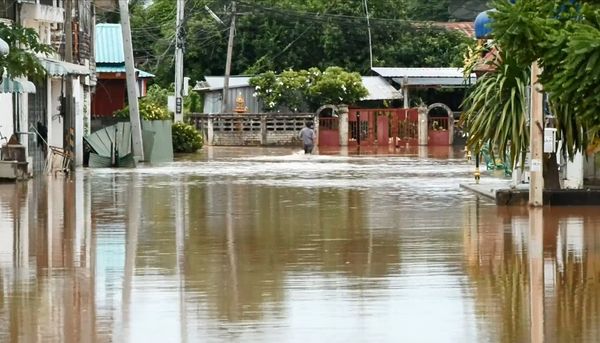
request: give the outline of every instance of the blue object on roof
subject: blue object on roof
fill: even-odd
[[[489,15],[490,10],[479,13],[474,22],[475,36],[478,39],[483,39],[491,37],[492,30],[490,24],[492,21]]]
[[[121,24],[104,24],[96,24],[95,51],[96,63],[124,63],[123,40],[121,28]]]

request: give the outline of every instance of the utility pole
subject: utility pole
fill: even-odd
[[[64,109],[63,128],[63,147],[65,152],[71,159],[70,168],[73,170],[75,166],[75,132],[74,128],[75,120],[73,92],[73,80],[71,75],[68,73],[64,75],[65,89],[65,101],[60,104],[65,107]],[[65,53],[64,60],[69,63],[73,63],[73,41],[72,18],[72,13],[73,9],[72,5],[72,1],[65,1],[65,21],[64,25],[65,35]]]
[[[183,98],[182,94],[183,86],[183,51],[184,45],[183,32],[183,24],[185,3],[184,0],[177,0],[176,29],[176,39],[175,62],[175,111],[174,122],[183,122]]]
[[[232,0],[232,18],[230,27],[227,52],[225,72],[223,88],[222,103],[221,109],[221,113],[225,113],[227,110],[228,103],[229,83],[232,55],[234,40],[235,31],[236,15],[236,2]]]
[[[126,76],[128,100],[133,146],[133,154],[137,161],[144,160],[143,144],[142,137],[141,124],[139,110],[139,105],[137,95],[137,86],[133,54],[129,13],[128,0],[119,0],[120,19],[121,23],[123,40],[123,46],[126,70]]]
[[[544,138],[543,91],[538,81],[538,78],[541,71],[536,60],[531,67],[531,82],[530,133],[530,152],[531,156],[530,163],[530,176],[529,199],[529,205],[535,207],[543,206],[543,191],[544,187],[543,170],[543,142]]]
[[[365,8],[367,25],[368,30],[369,48],[370,64],[371,70],[373,67],[373,60],[372,45],[371,30],[369,14],[367,0],[364,0],[364,4]]]

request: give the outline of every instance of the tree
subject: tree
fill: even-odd
[[[350,73],[339,67],[329,67],[323,72],[316,68],[298,71],[288,70],[278,75],[271,71],[261,74],[250,79],[250,84],[255,87],[256,95],[262,100],[264,109],[269,110],[285,107],[295,112],[302,108],[309,107],[314,110],[322,105],[329,104],[337,105],[342,104],[352,104],[368,94],[362,83],[359,73]]]
[[[523,105],[526,93],[523,88],[527,83],[531,63],[537,60],[544,70],[539,80],[547,95],[548,108],[554,116],[562,149],[572,158],[577,151],[583,152],[590,142],[596,139],[600,126],[600,120],[597,114],[600,106],[595,100],[600,81],[600,5],[586,1],[562,0],[547,1],[535,0],[510,2],[497,0],[493,3],[498,11],[492,12],[492,33],[501,57],[495,72],[484,76],[474,87],[464,104],[465,108],[463,121],[471,134],[467,144],[477,152],[486,141],[498,148],[499,155],[508,154],[514,168],[518,155],[524,161],[527,150],[529,128],[524,118],[525,109]],[[546,188],[559,188],[557,158],[555,154],[544,154],[544,176]]]
[[[318,0],[307,2],[288,0],[258,0],[251,2],[243,1],[238,3],[238,10],[245,15],[238,16],[232,70],[232,74],[246,74],[255,75],[271,70],[279,73],[288,69],[305,70],[315,66],[324,71],[329,66],[339,66],[351,71],[366,73],[370,71],[368,38],[363,0],[334,1]],[[369,10],[371,18],[374,64],[382,66],[429,67],[461,66],[460,56],[472,41],[462,33],[434,27],[426,24],[422,20],[443,19],[445,1],[439,0],[428,2],[413,0],[369,0]],[[204,0],[191,0],[187,2],[184,30],[186,42],[184,72],[193,79],[200,79],[206,75],[220,75],[224,73],[228,27],[231,12],[225,7],[230,1]],[[149,7],[138,6],[132,13],[132,23],[134,35],[144,35],[134,47],[136,53],[146,55],[143,66],[157,75],[156,82],[165,86],[174,80],[173,65],[175,14],[175,2],[171,0],[154,0]],[[204,9],[205,5],[214,10],[225,24],[218,23]],[[420,13],[431,13],[432,18],[428,18]]]
[[[30,28],[24,28],[17,25],[9,26],[0,22],[0,36],[8,43],[10,50],[9,54],[5,56],[0,55],[0,75],[5,70],[8,75],[12,77],[27,77],[33,80],[40,80],[45,76],[46,71],[35,54],[42,54],[47,55],[53,51],[52,47],[39,42],[39,37],[36,31]]]
[[[590,142],[597,137],[600,126],[600,104],[595,100],[600,86],[600,5],[594,1],[555,0],[551,1],[539,0],[517,1],[514,5],[504,1],[494,1],[497,11],[492,14],[492,27],[495,38],[502,50],[513,56],[521,68],[526,68],[534,61],[538,61],[543,70],[539,80],[548,95],[549,105],[556,118],[556,122],[563,149],[572,157],[576,152],[584,150]]]
[[[529,132],[526,118],[528,105],[527,100],[527,88],[530,79],[528,68],[522,68],[511,57],[502,51],[498,54],[496,59],[488,62],[494,64],[495,71],[484,74],[473,87],[462,104],[461,126],[465,127],[469,133],[466,144],[477,156],[488,143],[493,147],[490,152],[494,158],[494,148],[497,149],[498,156],[504,161],[508,161],[513,169],[518,159],[524,165],[529,143]],[[473,68],[479,61],[471,58],[465,66],[465,74],[470,75]],[[474,54],[479,56],[478,51]]]

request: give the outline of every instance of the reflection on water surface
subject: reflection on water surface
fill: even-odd
[[[459,151],[417,149],[402,155],[303,155],[288,149],[208,149],[198,156],[186,156],[171,164],[127,170],[82,170],[71,182],[60,179],[40,179],[21,184],[0,184],[0,342],[183,342],[187,341],[334,342],[377,341],[442,342],[595,342],[600,335],[600,236],[600,212],[593,208],[552,208],[531,219],[527,209],[501,208],[460,189],[458,183],[470,180],[472,170]]]

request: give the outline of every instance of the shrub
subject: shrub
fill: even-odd
[[[172,124],[172,136],[173,148],[174,152],[179,153],[193,153],[202,148],[203,144],[203,138],[194,126],[180,122]]]
[[[149,100],[144,99],[140,99],[139,104],[140,119],[145,120],[170,120],[171,116],[166,107]],[[118,118],[129,118],[129,107],[127,106],[121,110],[115,112],[114,116]]]

